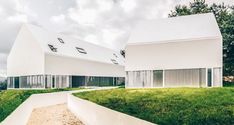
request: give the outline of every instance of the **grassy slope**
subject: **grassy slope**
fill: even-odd
[[[194,125],[207,124],[213,125],[218,124],[223,125],[234,124],[234,88],[230,87],[231,88],[186,88],[164,89],[121,89],[111,90],[97,91],[78,93],[74,94],[74,95],[84,99],[86,99],[96,103],[118,111],[158,124],[172,125],[177,124],[179,125],[186,124]]]
[[[30,95],[40,93],[46,93],[62,91],[77,90],[81,88],[66,88],[64,89],[55,89],[39,90],[10,90],[0,91],[0,122],[2,121],[12,112],[23,102],[27,99]]]

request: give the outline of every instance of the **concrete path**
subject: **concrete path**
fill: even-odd
[[[56,105],[45,107],[38,108],[34,109],[31,115],[27,124],[28,125],[85,125],[80,121],[79,121],[77,117],[72,114],[67,108],[67,105],[65,104],[60,104]]]
[[[5,120],[0,123],[2,125],[25,125],[28,123],[29,125],[33,123],[33,125],[35,125],[33,122],[29,121],[31,116],[31,113],[36,110],[33,109],[38,109],[42,107],[46,107],[58,105],[67,103],[67,96],[70,94],[78,92],[90,91],[99,90],[113,89],[118,87],[89,87],[86,89],[76,90],[72,91],[68,91],[49,93],[37,94],[33,94],[11,113]],[[42,116],[45,114],[42,114],[38,113],[41,114],[36,116],[44,117]],[[53,115],[48,115],[48,117],[53,117]],[[51,124],[53,125],[57,125],[57,124]],[[47,108],[45,109],[49,109],[51,108]],[[56,109],[60,110],[59,108]],[[61,125],[59,123],[58,125]],[[62,111],[64,111],[63,109]]]

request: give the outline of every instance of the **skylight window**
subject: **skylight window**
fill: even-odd
[[[60,43],[65,43],[62,38],[56,38],[58,39]]]
[[[79,47],[75,47],[79,53],[86,54],[88,53],[86,52],[85,49]]]
[[[118,64],[118,63],[115,59],[111,59],[111,60],[114,64]]]
[[[117,59],[118,57],[114,52],[113,54]]]
[[[48,45],[51,50],[51,51],[56,52],[57,52],[57,48],[56,48],[52,45],[48,44]]]

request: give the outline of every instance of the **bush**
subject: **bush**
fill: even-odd
[[[230,82],[224,81],[223,84],[224,87],[234,87],[234,82]]]

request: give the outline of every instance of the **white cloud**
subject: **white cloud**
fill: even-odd
[[[135,9],[137,5],[136,2],[136,0],[123,0],[121,3],[121,7],[125,10],[123,11],[129,12]]]
[[[57,32],[63,33],[77,38],[86,40],[93,43],[103,45],[110,48],[117,49],[123,48],[127,40],[132,27],[140,20],[161,18],[163,17],[167,17],[171,9],[173,9],[176,4],[183,3],[187,4],[190,2],[187,0],[0,0],[0,53],[6,54],[9,53],[11,47],[15,39],[21,25],[23,23],[27,22],[42,26],[47,29]],[[208,3],[217,2],[224,2],[229,4],[233,4],[234,2],[233,0],[207,0]],[[6,57],[0,59],[0,69],[6,69]]]
[[[65,18],[66,17],[62,14],[57,16],[53,16],[49,19],[53,22],[58,23],[64,22]]]
[[[69,13],[70,11],[69,16],[72,20],[77,22],[78,23],[86,25],[89,24],[94,24],[97,17],[98,12],[94,9],[71,9],[70,8]]]
[[[21,14],[16,14],[18,15],[10,16],[6,19],[11,22],[18,22],[27,23],[28,22],[28,18],[27,15]]]
[[[3,73],[6,69],[7,67],[6,62],[7,64],[7,54],[3,53],[0,53],[0,75],[2,71],[2,75]]]
[[[111,9],[113,6],[113,2],[110,0],[97,0],[97,4],[98,4],[100,10],[102,11],[106,11],[111,10]]]

